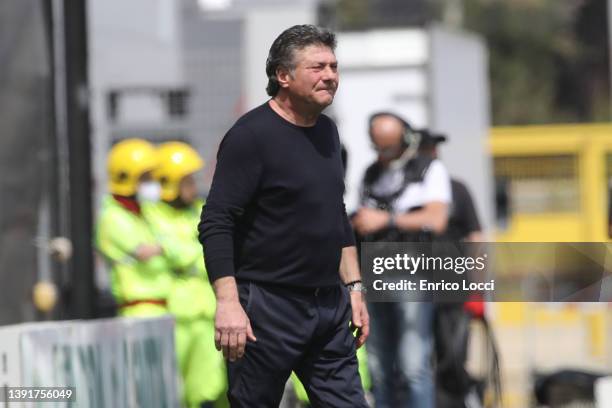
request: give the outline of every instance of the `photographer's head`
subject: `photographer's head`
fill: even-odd
[[[412,131],[408,123],[396,114],[385,112],[379,112],[370,116],[369,123],[369,134],[372,142],[372,146],[378,155],[378,160],[381,164],[386,165],[402,156],[410,143],[406,134]]]

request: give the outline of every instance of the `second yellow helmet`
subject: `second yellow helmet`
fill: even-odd
[[[159,165],[153,173],[154,177],[158,180],[161,186],[161,199],[165,201],[174,201],[179,195],[179,186],[182,179],[186,176],[196,172],[204,167],[204,161],[196,151],[186,143],[174,141],[161,144],[158,148],[157,155],[159,161]]]

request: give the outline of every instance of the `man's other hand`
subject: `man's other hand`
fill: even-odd
[[[359,348],[365,343],[367,338],[369,335],[369,316],[364,298],[362,292],[356,291],[351,291],[350,293],[352,313],[351,330],[353,331],[357,329],[356,347]]]
[[[248,318],[244,310],[238,300],[233,299],[225,301],[220,299],[217,304],[215,319],[215,344],[217,349],[223,351],[224,358],[232,362],[244,356],[247,339],[251,341],[256,341]]]
[[[358,233],[362,235],[370,234],[381,230],[390,224],[391,216],[389,212],[383,210],[368,208],[360,208],[352,219],[353,226]]]

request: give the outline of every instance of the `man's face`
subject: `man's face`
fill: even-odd
[[[404,151],[404,146],[402,142],[404,127],[402,123],[392,116],[381,116],[374,119],[370,130],[373,147],[377,152],[379,162],[385,165],[401,156]]]
[[[333,52],[329,47],[322,45],[311,45],[296,51],[294,57],[295,69],[291,71],[287,77],[287,89],[291,95],[297,97],[307,104],[317,106],[323,108],[331,104],[339,83],[339,77],[337,69],[337,61]]]

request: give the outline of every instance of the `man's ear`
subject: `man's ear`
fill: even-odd
[[[289,70],[286,70],[288,69],[282,67],[278,67],[276,71],[276,77],[280,87],[284,88],[288,87],[288,83],[291,75]]]

